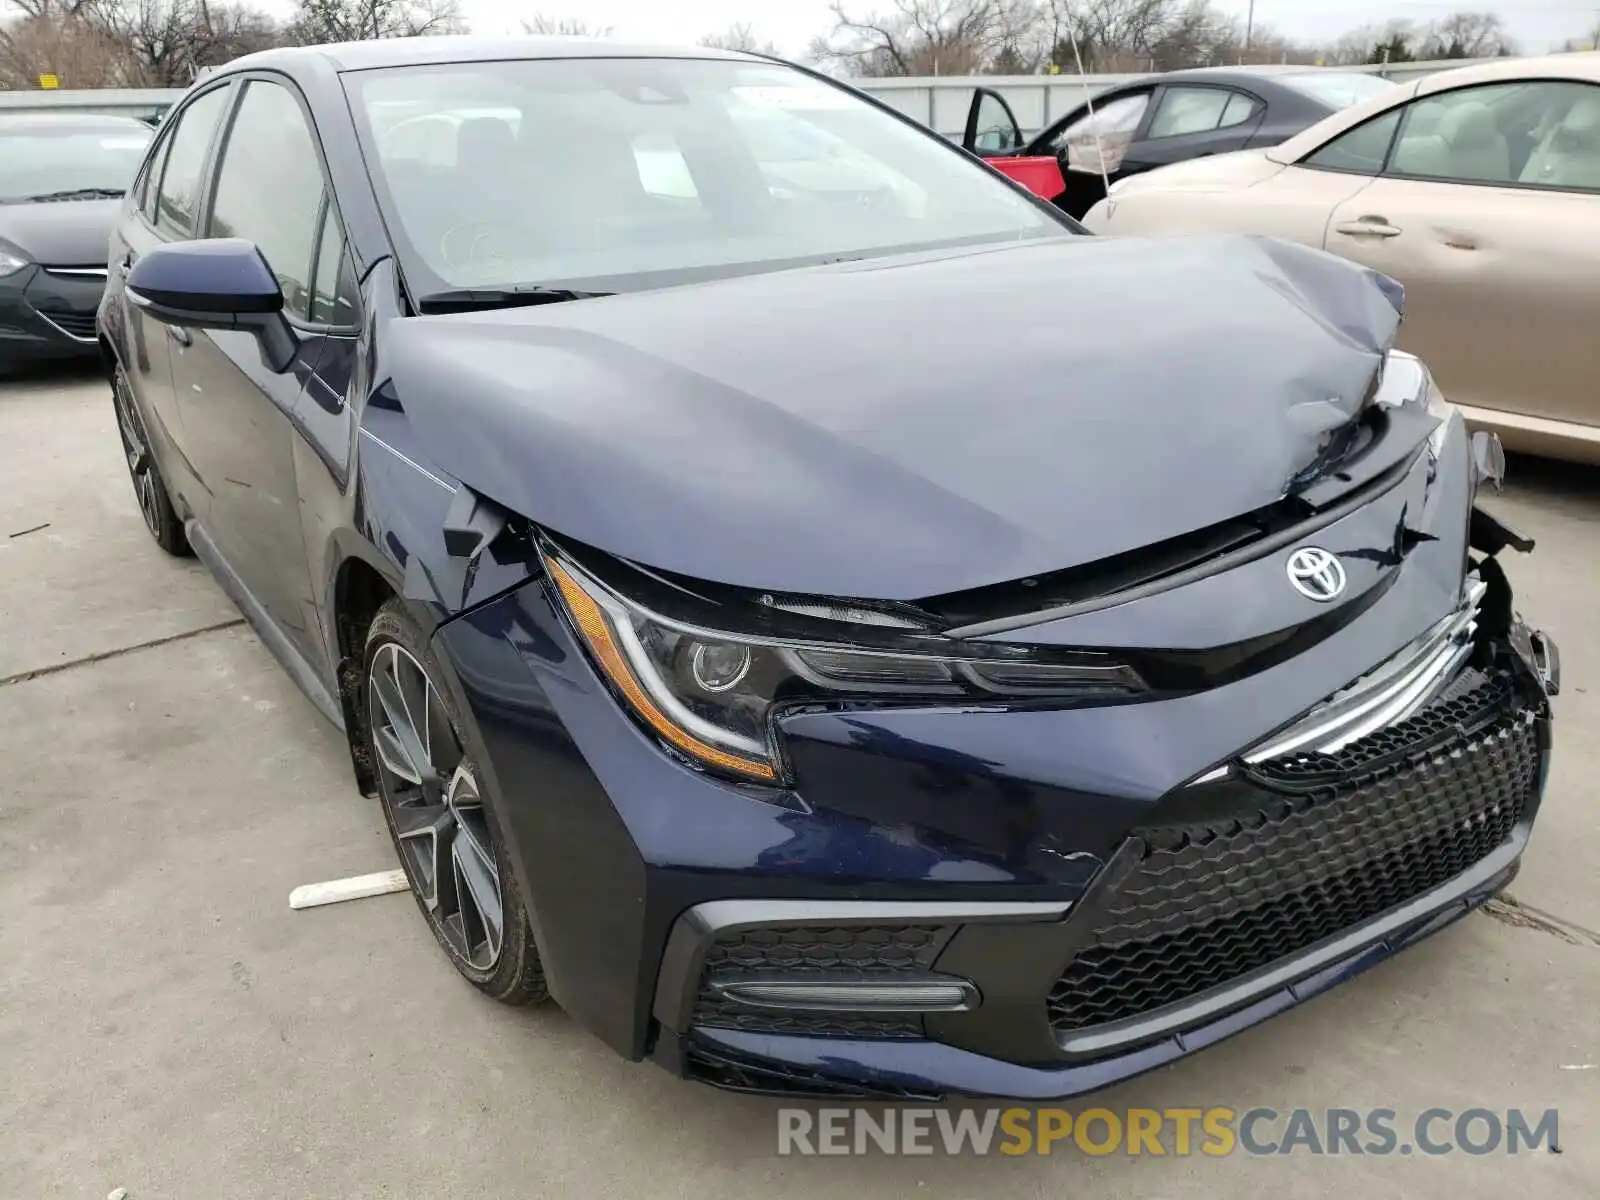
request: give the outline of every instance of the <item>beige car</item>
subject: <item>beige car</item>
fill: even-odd
[[[1493,62],[1431,75],[1338,113],[1276,147],[1190,161],[1120,182],[1085,218],[1093,232],[1112,236],[1230,232],[1269,234],[1312,245],[1392,275],[1406,288],[1406,310],[1399,344],[1427,361],[1443,389],[1474,425],[1496,429],[1507,446],[1569,459],[1600,463],[1600,52]]]

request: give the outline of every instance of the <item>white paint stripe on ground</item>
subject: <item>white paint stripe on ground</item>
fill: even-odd
[[[290,905],[292,909],[302,909],[408,890],[409,885],[403,870],[396,869],[388,871],[299,886],[290,893]]]

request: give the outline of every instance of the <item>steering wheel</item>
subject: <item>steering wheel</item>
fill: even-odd
[[[440,239],[440,255],[447,265],[458,267],[479,265],[525,256],[528,246],[543,242],[541,231],[531,223],[516,219],[470,221],[451,226]]]

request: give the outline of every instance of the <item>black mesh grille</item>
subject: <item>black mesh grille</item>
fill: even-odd
[[[1332,755],[1308,755],[1261,765],[1240,788],[1235,813],[1205,822],[1139,830],[1146,847],[1142,861],[1097,911],[1089,945],[1071,962],[1048,998],[1052,1026],[1066,1032],[1133,1017],[1184,1001],[1316,944],[1451,879],[1503,844],[1536,797],[1540,766],[1539,734],[1531,712],[1521,710],[1509,678],[1480,679],[1478,687],[1447,697],[1414,718]]]
[[[709,984],[780,977],[785,980],[812,978],[832,980],[870,979],[928,970],[944,941],[945,928],[925,925],[751,928],[721,935],[708,951],[703,966],[701,986],[692,1020],[694,1024],[763,1032],[866,1038],[922,1037],[921,1019],[914,1015],[863,1016],[846,1013],[813,1013],[751,1008],[722,998]]]
[[[94,312],[81,313],[77,312],[40,309],[40,315],[67,333],[75,337],[86,339],[96,337],[96,316]]]

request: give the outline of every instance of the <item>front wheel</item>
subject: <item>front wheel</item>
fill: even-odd
[[[492,998],[510,1004],[542,1001],[548,993],[527,914],[475,764],[466,752],[460,718],[439,681],[440,671],[423,633],[397,600],[381,607],[367,635],[364,680],[369,745],[385,816],[399,858],[423,917],[458,973]]]
[[[153,456],[148,435],[125,371],[119,365],[115,370],[112,381],[114,407],[127,466],[138,504],[148,530],[159,546],[171,556],[187,556],[192,552],[180,521],[177,516],[165,481]]]

